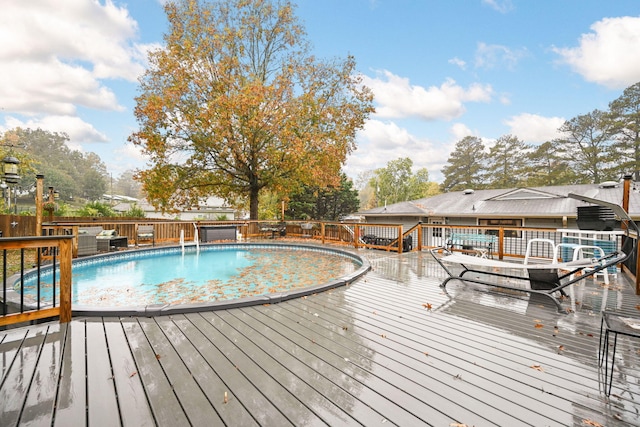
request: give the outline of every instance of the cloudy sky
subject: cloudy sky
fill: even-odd
[[[596,109],[604,109],[629,86],[640,81],[640,5],[637,0],[568,0],[546,1],[511,0],[293,0],[317,56],[330,57],[354,55],[367,84],[375,93],[377,111],[358,135],[358,149],[349,158],[344,170],[354,179],[361,172],[385,166],[389,160],[411,156],[416,168],[427,167],[434,181],[442,181],[441,170],[456,142],[468,135],[482,137],[488,145],[501,136],[511,133],[527,143],[538,144],[556,137],[556,130],[564,121]],[[69,134],[71,148],[98,153],[115,177],[126,169],[143,168],[146,161],[126,139],[137,125],[132,113],[138,88],[137,78],[145,68],[146,51],[162,45],[162,35],[168,30],[161,0],[2,0],[0,31],[0,132],[17,127],[40,128]]]

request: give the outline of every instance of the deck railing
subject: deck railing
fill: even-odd
[[[45,237],[0,238],[0,250],[2,254],[2,295],[0,319],[0,326],[59,316],[60,322],[69,322],[71,318],[72,240],[73,236],[52,236]],[[33,276],[32,281],[35,292],[35,297],[27,297],[25,286],[27,276]]]
[[[358,248],[376,249],[396,252],[419,251],[447,245],[454,233],[458,236],[467,234],[496,236],[486,254],[499,258],[520,258],[525,256],[527,242],[533,239],[548,239],[556,244],[562,242],[562,235],[557,229],[504,227],[459,226],[435,224],[418,224],[403,232],[403,226],[395,224],[348,223],[311,221],[197,221],[195,225],[201,227],[235,228],[235,237],[243,240],[263,238],[267,239],[294,238],[325,244],[341,244]],[[87,224],[45,224],[43,232],[51,235],[40,237],[0,238],[0,247],[3,256],[2,277],[3,285],[1,299],[0,326],[51,317],[59,316],[61,322],[68,322],[71,318],[71,294],[72,258],[75,253],[78,228]],[[117,234],[129,236],[129,245],[135,245],[135,230],[138,225],[153,225],[156,245],[178,243],[182,230],[185,240],[192,240],[195,233],[194,222],[177,221],[173,222],[134,221],[122,222],[94,221],[90,225],[119,230]],[[41,289],[41,279],[45,274],[54,287],[51,292],[47,290],[48,299],[39,296],[31,300],[25,297],[23,286],[25,275],[34,276],[37,288]],[[638,263],[637,255],[633,254],[625,265],[627,274],[633,277],[636,283],[636,289],[640,293],[640,281],[636,274]],[[531,257],[552,258],[549,245],[532,246]],[[622,248],[624,239],[638,238],[634,236],[613,235],[611,244],[618,249]]]

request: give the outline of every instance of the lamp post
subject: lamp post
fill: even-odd
[[[3,166],[4,182],[10,187],[12,184],[14,187],[14,193],[16,190],[15,185],[19,182],[20,178],[18,172],[18,168],[20,161],[16,158],[10,154],[2,160]],[[11,194],[9,189],[8,204],[9,209],[10,208],[11,202]],[[15,213],[17,214],[17,193],[15,193],[16,199]]]

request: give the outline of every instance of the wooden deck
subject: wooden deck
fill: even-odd
[[[364,279],[347,287],[274,305],[152,318],[76,318],[68,324],[49,323],[0,332],[1,381],[0,386],[0,425],[84,425],[305,426],[323,425],[474,426],[615,426],[640,425],[640,343],[619,337],[611,398],[605,398],[597,358],[601,308],[639,315],[640,300],[621,278],[607,289],[596,282],[574,288],[574,312],[560,315],[551,304],[474,289],[452,282],[448,296],[437,286],[444,277],[428,253],[397,254],[362,250],[374,267]]]

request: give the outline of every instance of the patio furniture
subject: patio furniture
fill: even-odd
[[[640,317],[632,317],[618,313],[603,311],[601,320],[599,346],[598,363],[601,368],[604,363],[604,391],[607,397],[611,394],[612,383],[613,379],[613,365],[615,361],[616,350],[619,334],[633,338],[640,338]],[[611,372],[609,373],[608,359],[610,334],[613,334],[613,339],[611,363]]]
[[[96,236],[97,244],[98,251],[107,252],[113,249],[114,250],[118,248],[128,248],[128,238],[125,236],[118,236],[116,229],[111,230],[104,230]]]
[[[151,241],[152,246],[155,246],[155,240],[154,225],[138,225],[136,228],[136,246],[140,246],[139,245],[141,241]]]
[[[97,241],[97,235],[104,230],[102,227],[83,227],[78,229],[78,245],[77,256],[85,256],[94,255],[98,253]]]
[[[600,258],[580,259],[562,263],[540,264],[529,265],[521,263],[492,260],[451,252],[445,247],[435,248],[430,251],[433,257],[449,276],[439,285],[444,289],[450,280],[456,279],[466,282],[480,284],[494,287],[547,296],[556,304],[558,311],[562,310],[561,302],[552,294],[559,292],[562,296],[566,287],[593,276],[599,272],[623,262],[635,251],[637,244],[636,239],[627,238],[623,250],[614,252]],[[627,228],[638,233],[638,229],[635,223],[620,206],[610,203],[570,193],[570,197],[590,203],[611,207],[618,217],[627,223]],[[459,264],[463,270],[456,276],[446,267],[445,263]],[[528,276],[504,273],[515,269],[528,270]],[[528,284],[530,288],[510,284],[515,281]],[[449,254],[440,259],[435,253],[444,251]],[[471,268],[467,266],[485,267],[483,269]],[[497,279],[492,281],[480,277]]]
[[[237,225],[204,225],[200,227],[200,236],[202,242],[223,241],[237,241]]]
[[[470,253],[483,258],[493,257],[493,251],[497,242],[496,236],[491,234],[471,233],[452,233],[450,238],[447,243],[447,248],[450,249],[458,248],[465,253]]]
[[[270,238],[274,239],[277,235],[281,236],[282,237],[286,236],[286,224],[282,223],[283,224],[275,224],[262,226],[260,229],[261,233],[264,234],[268,235],[270,232]]]
[[[533,238],[528,241],[523,264],[528,265],[530,260],[535,257],[532,256],[534,245],[548,245],[551,252],[550,263],[556,265],[562,252],[566,256],[570,256],[572,261],[576,261],[580,259],[589,258],[601,259],[606,256],[604,251],[601,247],[592,245],[585,245],[570,243],[560,243],[556,244],[553,240],[542,238]],[[608,269],[604,269],[598,273],[603,275],[605,284],[609,285],[609,280]],[[572,254],[566,250],[574,251]]]

